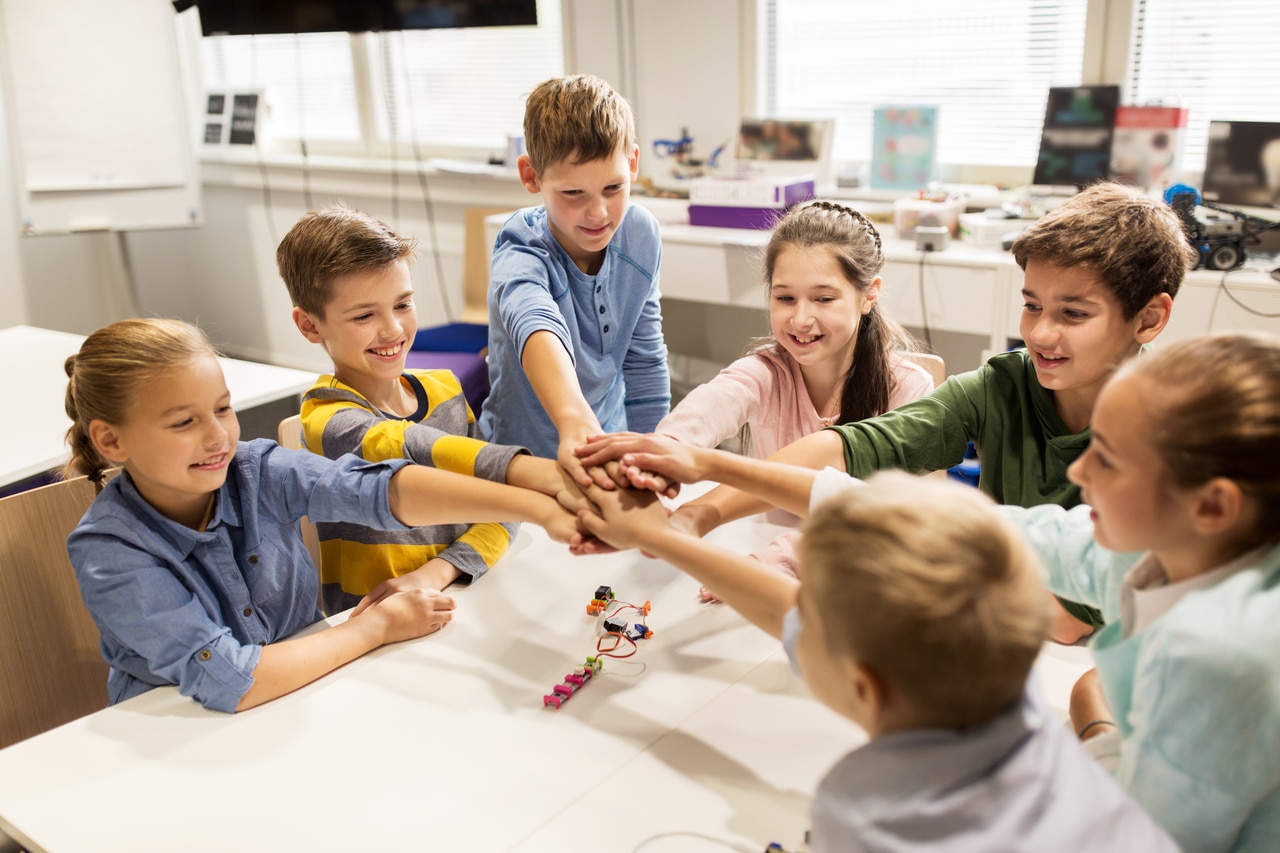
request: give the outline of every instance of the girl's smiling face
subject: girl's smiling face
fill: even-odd
[[[202,355],[185,364],[179,364],[139,390],[123,424],[113,425],[93,420],[89,432],[104,457],[125,467],[141,495],[166,517],[197,528],[214,493],[223,486],[241,432],[219,362],[213,355]]]
[[[851,366],[861,318],[869,311],[880,293],[881,280],[878,276],[864,292],[846,278],[842,267],[830,250],[819,246],[807,248],[789,246],[780,251],[775,262],[769,290],[771,332],[784,349],[803,366],[832,365],[841,376]]]
[[[1150,379],[1135,373],[1121,373],[1103,388],[1094,411],[1090,446],[1068,469],[1069,478],[1082,488],[1082,501],[1091,508],[1095,540],[1106,549],[1122,552],[1148,551],[1176,552],[1192,533],[1190,523],[1194,495],[1173,488],[1165,463],[1149,441],[1154,399]]]

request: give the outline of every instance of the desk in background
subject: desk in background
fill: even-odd
[[[945,358],[949,374],[977,368],[986,353],[1006,350],[1011,339],[1019,339],[1023,274],[1009,252],[953,240],[945,250],[922,255],[910,241],[895,239],[892,225],[880,226],[886,259],[881,300],[891,316],[920,336],[927,324],[936,351]],[[726,364],[740,354],[750,337],[767,333],[767,314],[760,262],[768,231],[691,226],[669,199],[654,208],[662,227],[663,253],[661,280],[664,303],[664,325],[672,331],[667,342],[671,350]],[[1243,268],[1226,274],[1219,272],[1199,269],[1189,272],[1175,301],[1172,317],[1158,344],[1212,332],[1255,330],[1280,335],[1280,284],[1264,270]]]
[[[85,336],[25,326],[18,326],[0,330],[0,364],[4,365],[12,393],[13,416],[0,420],[0,491],[63,466],[70,456],[64,437],[71,424],[64,407],[67,379],[64,369],[65,358],[77,352]],[[315,381],[315,375],[306,372],[223,357],[222,364],[233,405],[237,408],[245,439],[259,436],[275,438],[278,420],[298,411],[300,395]]]
[[[835,761],[866,738],[858,728],[808,697],[777,643],[725,607],[697,604],[697,583],[667,564],[632,552],[575,558],[533,525],[524,525],[498,566],[472,587],[450,591],[459,599],[454,621],[435,636],[382,648],[290,695],[235,716],[206,711],[170,686],[156,690],[0,751],[0,829],[38,852],[152,851],[401,850],[629,853],[642,845],[645,853],[714,849],[762,850],[770,841],[799,846],[815,785]],[[584,609],[600,584],[611,585],[620,600],[654,605],[646,623],[656,632],[629,661],[613,661],[558,711],[543,706],[542,697],[595,648],[595,621]],[[1073,680],[1088,661],[1045,656],[1038,671],[1053,706],[1062,712]],[[758,548],[779,530],[754,518],[720,528],[711,538],[739,552]],[[719,846],[694,839],[691,832],[719,840]]]

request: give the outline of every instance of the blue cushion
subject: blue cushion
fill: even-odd
[[[480,353],[488,344],[488,325],[484,323],[466,323],[458,322],[439,326],[419,329],[410,350],[455,353]]]

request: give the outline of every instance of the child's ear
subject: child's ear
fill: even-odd
[[[638,176],[638,168],[639,146],[634,145],[629,157],[629,166],[630,182],[634,183]]]
[[[311,315],[299,308],[295,307],[292,311],[292,317],[297,327],[303,336],[311,343],[324,344],[323,338],[318,329],[317,325]]]
[[[1243,518],[1247,510],[1245,494],[1237,483],[1225,477],[1216,477],[1196,489],[1195,502],[1193,506],[1193,524],[1195,531],[1203,535],[1214,535],[1227,532]]]
[[[97,450],[103,457],[114,463],[121,464],[128,460],[128,454],[121,443],[119,433],[112,427],[103,421],[96,419],[90,422],[87,430],[89,437]]]
[[[863,307],[862,314],[867,315],[876,303],[882,291],[882,286],[883,282],[882,277],[877,276],[867,287],[863,293]]]
[[[1166,293],[1160,293],[1153,297],[1139,312],[1137,316],[1138,324],[1135,336],[1139,344],[1145,344],[1154,340],[1167,324],[1170,318],[1172,303],[1172,297]]]
[[[536,194],[541,192],[539,179],[537,174],[532,165],[531,160],[528,154],[521,154],[517,160],[517,169],[521,183],[525,187],[528,192]]]
[[[867,731],[868,735],[874,737],[884,726],[888,693],[886,684],[877,671],[863,664],[849,661],[848,665],[850,670],[851,686],[860,717],[855,721]]]

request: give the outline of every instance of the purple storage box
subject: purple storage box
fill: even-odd
[[[689,207],[689,220],[691,225],[757,229],[771,229],[788,209],[798,203],[815,197],[815,182],[811,180],[776,185],[773,189],[774,203],[767,205],[736,206],[717,204],[691,203]]]

